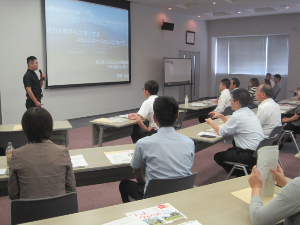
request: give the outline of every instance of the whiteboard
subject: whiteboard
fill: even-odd
[[[191,59],[189,58],[164,58],[164,78],[165,84],[176,83],[191,83]]]

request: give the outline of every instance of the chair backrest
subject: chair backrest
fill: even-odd
[[[256,150],[253,155],[253,157],[257,158],[257,150],[265,146],[272,146],[274,139],[274,137],[268,137],[270,138],[266,138],[261,141],[256,149]]]
[[[193,187],[197,174],[198,173],[194,173],[192,174],[184,177],[167,179],[153,179],[149,181],[144,198],[144,199],[147,198],[166,194],[183,190],[189,189]]]
[[[174,123],[174,127],[176,131],[177,130],[181,129],[182,123],[184,119],[186,112],[185,110],[181,110],[180,109],[179,114],[178,120]]]
[[[68,193],[64,195],[46,198],[34,199],[23,199],[13,200],[11,203],[11,223],[12,225],[29,222],[54,217],[75,213],[79,212],[78,211],[77,192],[71,192],[73,193]]]
[[[276,145],[280,137],[282,132],[285,125],[281,125],[283,126],[278,126],[273,129],[269,136],[269,138],[272,137],[274,138],[273,142],[276,142]]]
[[[232,106],[229,106],[225,108],[223,114],[225,116],[232,115],[233,111],[231,107]]]

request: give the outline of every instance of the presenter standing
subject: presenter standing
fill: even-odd
[[[45,79],[45,75],[40,71],[40,80],[37,75],[34,71],[38,70],[38,63],[37,58],[33,56],[29,56],[27,59],[28,68],[23,78],[23,81],[26,92],[26,98],[27,96],[26,103],[26,107],[27,109],[31,107],[41,107],[41,100],[43,96],[42,90],[41,87],[43,86],[43,82]]]

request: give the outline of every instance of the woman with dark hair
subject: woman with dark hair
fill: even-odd
[[[35,199],[62,195],[69,192],[75,192],[76,183],[68,150],[64,147],[58,146],[49,140],[52,134],[53,124],[52,118],[49,112],[43,108],[39,107],[32,107],[25,112],[22,118],[22,127],[29,143],[17,149],[13,150],[12,157],[10,164],[9,171],[8,191],[11,199]]]
[[[249,108],[258,108],[256,107],[260,104],[259,103],[256,98],[255,93],[257,91],[259,84],[259,82],[257,78],[252,78],[250,79],[249,88],[250,88],[249,93],[251,98],[251,102],[250,103]]]

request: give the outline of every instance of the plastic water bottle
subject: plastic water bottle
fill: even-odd
[[[8,147],[7,145],[6,151],[7,165],[8,167],[10,164],[11,159],[12,155],[12,152],[14,148],[12,145],[12,142],[8,142]]]
[[[189,103],[188,95],[186,95],[185,100],[185,107],[188,107],[188,101]]]

